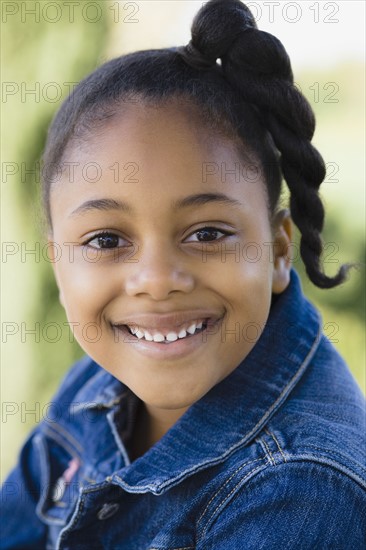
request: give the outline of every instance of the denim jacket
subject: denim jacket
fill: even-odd
[[[297,274],[292,270],[290,286],[273,303],[266,328],[250,353],[234,371],[191,406],[157,443],[142,456],[131,462],[129,455],[129,441],[139,401],[132,391],[86,356],[67,373],[44,419],[33,431],[21,451],[19,462],[3,485],[2,502],[3,516],[1,549],[46,549],[69,550],[112,549],[135,550],[278,550],[362,550],[366,542],[365,398],[349,370],[322,331],[321,320],[316,310],[303,296]]]

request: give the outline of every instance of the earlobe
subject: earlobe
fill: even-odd
[[[289,246],[291,242],[292,234],[292,224],[290,214],[288,210],[281,210],[276,216],[274,223],[274,241],[273,245],[274,255],[274,266],[272,284],[272,292],[275,294],[280,294],[286,289],[290,281],[291,260],[289,254]]]

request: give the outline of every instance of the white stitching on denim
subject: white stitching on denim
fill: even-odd
[[[110,412],[106,415],[108,423],[114,437],[115,443],[121,454],[123,458],[125,465],[127,466],[131,464],[131,462],[125,447],[123,441],[121,441],[120,435],[116,426],[112,418],[113,411],[108,411]]]
[[[79,519],[81,514],[84,507],[84,500],[82,497],[80,500],[80,505],[76,517],[71,519],[68,525],[64,527],[60,533],[59,539],[57,543],[57,546],[55,550],[59,550],[60,546],[63,541],[62,539],[64,539],[64,535],[67,535],[67,532],[70,531],[70,528],[74,527]]]
[[[335,470],[338,474],[340,473],[344,474],[348,477],[359,483],[362,488],[366,490],[366,480],[362,478],[356,473],[348,467],[334,460],[314,454],[295,454],[290,457],[288,453],[288,459],[287,464],[300,463],[309,463],[316,466],[322,465],[323,466],[325,465]]]
[[[270,464],[273,466],[277,465],[276,464],[270,451],[267,444],[266,443],[263,438],[261,438],[257,437],[256,439],[255,437],[255,442],[259,444],[261,447]]]
[[[209,460],[199,465],[199,468],[190,468],[185,470],[174,478],[169,478],[166,482],[153,485],[149,484],[144,486],[132,485],[128,483],[121,477],[117,475],[114,476],[114,479],[120,482],[122,487],[123,488],[127,487],[134,490],[137,486],[138,491],[128,491],[132,493],[137,494],[142,493],[146,489],[152,491],[154,495],[159,493],[154,493],[154,489],[162,489],[168,486],[177,481],[182,481],[191,474],[195,474],[201,471],[202,469],[217,465],[223,462],[223,460],[242,447],[246,446],[247,440],[246,436],[232,447],[228,449],[225,453],[213,460]]]
[[[270,432],[268,428],[265,428],[265,432],[271,437],[272,437],[277,445],[278,448],[284,460],[284,462],[288,462],[287,461],[286,457],[274,433]]]
[[[51,430],[53,430],[57,432],[66,439],[69,443],[75,447],[75,449],[79,450],[79,452],[83,452],[84,450],[83,448],[78,441],[71,436],[64,428],[58,424],[53,424],[51,425],[47,425],[46,429],[53,431]]]
[[[225,502],[242,482],[252,473],[261,469],[261,467],[258,467],[250,472],[241,480],[238,483],[226,497],[215,509],[208,520],[204,529],[202,533],[202,537],[204,536],[209,526],[210,521],[217,511]],[[304,459],[304,457],[301,457],[301,462],[306,462],[309,460],[310,464],[314,460],[318,464],[329,466],[335,469],[335,471],[339,473],[339,472],[346,473],[346,472],[337,468],[338,465],[335,461],[333,464],[319,460],[319,457],[313,456],[315,457],[309,457],[309,459]],[[295,461],[298,461],[296,455],[294,457]]]
[[[310,448],[309,450],[315,449],[319,451],[321,451],[330,455],[336,455],[340,457],[344,460],[346,457],[336,451],[318,447],[309,443],[305,445],[300,449],[296,449],[296,452],[301,452],[301,449],[306,449]],[[361,464],[357,463],[357,465],[366,475],[366,470]],[[293,457],[296,457],[296,454],[293,454]]]
[[[201,519],[204,515],[207,509],[211,503],[219,493],[220,491],[224,489],[224,488],[237,473],[239,471],[246,466],[253,463],[261,461],[266,460],[266,458],[260,458],[258,459],[252,460],[245,463],[238,467],[233,473],[226,481],[215,493],[211,498],[204,509],[200,516],[199,516],[197,520],[197,524],[199,523]]]
[[[275,466],[276,464],[275,460],[267,443],[264,439],[265,438],[258,438],[258,441],[264,445],[265,449],[269,456],[271,464]]]
[[[44,452],[49,452],[45,441],[40,434],[36,436],[35,441],[38,447],[41,464],[41,470],[46,472],[44,480],[42,476],[42,486],[44,481],[45,481],[45,486],[48,487],[50,486],[50,474],[49,463],[43,453]],[[65,526],[65,518],[57,518],[47,513],[47,509],[44,513],[43,508],[47,501],[47,495],[42,495],[41,492],[40,498],[37,504],[36,508],[36,512],[38,516],[44,520],[49,524],[54,525],[58,525]],[[74,451],[71,452],[63,446],[63,449],[67,451],[72,456],[74,456]],[[43,445],[42,449],[43,452],[40,451],[40,446]],[[50,437],[54,436],[56,434],[52,434]],[[61,505],[58,502],[57,505]]]
[[[253,433],[255,433],[261,425],[263,425],[272,412],[290,391],[300,378],[307,367],[314,354],[316,350],[319,345],[320,339],[319,339],[322,335],[322,327],[320,322],[319,325],[319,329],[317,335],[311,348],[308,354],[294,376],[292,378],[285,387],[279,397],[267,411],[266,413],[259,421],[250,432],[246,434],[245,441],[251,438]],[[319,319],[319,313],[318,315],[318,321]]]
[[[56,432],[54,432],[50,431],[46,428],[45,432],[48,437],[53,440],[57,443],[66,451],[72,456],[74,457],[76,453],[78,460],[79,458],[82,463],[82,460],[78,452],[74,451],[76,450],[70,446],[68,441],[66,441]]]
[[[35,436],[34,442],[37,446],[38,454],[40,462],[41,476],[41,487],[38,501],[36,507],[36,513],[39,518],[48,522],[53,525],[64,525],[65,521],[61,518],[57,518],[50,516],[46,513],[43,513],[43,507],[46,505],[50,481],[50,470],[48,456],[45,455],[48,451],[46,444],[43,438],[39,434]],[[46,487],[48,491],[44,492]]]
[[[249,477],[254,473],[261,470],[262,469],[262,465],[261,465],[247,473],[234,487],[221,503],[216,507],[207,522],[205,527],[202,532],[202,537],[204,536],[209,526],[210,521],[215,514],[218,509],[224,505],[224,504],[228,499],[235,491],[240,484],[241,484]]]
[[[310,443],[307,444],[302,446],[301,449],[296,449],[296,453],[301,453],[303,448],[305,450],[307,449],[311,451],[314,449],[330,455],[331,458],[333,458],[332,455],[336,455],[344,460],[347,458],[343,455],[342,455],[336,451],[319,447]],[[361,469],[366,475],[366,469],[360,464],[355,462],[356,465],[357,463],[357,467]],[[297,454],[293,453],[291,458],[295,458],[296,460]],[[340,466],[344,467],[344,465],[340,463]],[[318,458],[315,454],[314,458]]]

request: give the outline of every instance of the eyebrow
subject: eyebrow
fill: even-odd
[[[173,209],[176,210],[187,208],[194,206],[201,206],[212,202],[224,204],[237,207],[242,207],[242,205],[239,201],[228,196],[222,193],[202,193],[188,196],[173,202]],[[118,210],[130,214],[133,212],[133,208],[127,203],[113,199],[103,198],[105,199],[98,199],[88,200],[72,211],[69,217],[73,217],[84,213],[90,211],[96,210],[103,211]]]
[[[73,217],[84,213],[90,211],[95,210],[108,211],[113,210],[117,210],[122,211],[126,213],[132,213],[132,208],[126,203],[112,199],[104,198],[106,199],[99,199],[89,200],[83,203],[78,207],[72,211],[69,217]]]
[[[182,199],[179,199],[173,203],[173,209],[180,209],[189,207],[194,206],[200,206],[209,203],[213,202],[239,207],[243,206],[241,202],[226,195],[222,193],[202,193],[188,196]]]

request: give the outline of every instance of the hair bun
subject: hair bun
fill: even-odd
[[[238,36],[234,47],[232,47],[228,53],[227,58],[236,66],[242,70],[265,76],[280,78],[293,83],[293,76],[290,59],[281,41],[273,35],[267,32],[256,29],[247,29],[247,32],[243,32]]]
[[[240,34],[247,29],[256,29],[257,27],[255,20],[248,7],[239,0],[209,0],[197,13],[192,23],[191,32],[192,37],[191,42],[193,46],[200,54],[204,58],[210,60],[220,58],[226,54],[238,36]]]

